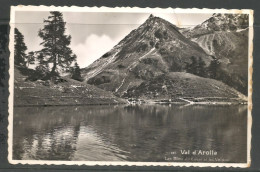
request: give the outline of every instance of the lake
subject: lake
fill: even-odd
[[[228,106],[210,105],[151,105],[141,104],[143,105],[93,106],[67,106],[45,107],[14,107],[13,138],[13,159],[18,160],[56,160],[91,161],[136,161],[163,162],[167,161],[174,162],[228,162],[245,163],[247,155],[247,105],[232,105]]]

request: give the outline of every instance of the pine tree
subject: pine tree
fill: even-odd
[[[205,63],[200,56],[199,59],[197,63],[197,67],[196,72],[198,76],[200,76],[205,77],[207,72],[206,71],[206,67],[205,69],[206,64]]]
[[[26,57],[26,53],[25,53],[27,49],[27,47],[24,42],[24,37],[20,31],[16,28],[15,29],[14,44],[15,44],[14,47],[14,62],[16,65],[25,66],[26,64],[26,60],[25,62]]]
[[[209,74],[211,78],[216,79],[217,77],[217,73],[220,66],[220,64],[218,60],[214,58],[213,61],[212,60],[208,68]]]
[[[48,64],[45,60],[43,54],[44,53],[39,53],[36,58],[37,60],[39,65],[36,67],[36,72],[39,77],[38,79],[45,79],[43,78],[49,74],[49,68]]]
[[[197,66],[196,58],[193,56],[191,56],[191,63],[187,63],[186,68],[187,72],[190,73],[191,73],[195,74],[196,72],[196,67],[197,69],[196,65]]]
[[[43,53],[39,52],[36,58],[39,64],[39,65],[43,65],[47,63],[46,62],[44,59]]]
[[[50,77],[54,76],[59,75],[59,70],[68,71],[72,62],[76,59],[76,55],[72,53],[72,51],[70,47],[69,47],[71,40],[71,36],[65,34],[65,30],[66,30],[65,26],[66,22],[64,22],[62,13],[57,11],[50,12],[51,15],[49,16],[47,20],[44,20],[45,26],[44,24],[44,28],[40,30],[38,34],[43,40],[44,41],[40,44],[44,47],[41,51],[45,57],[46,59],[46,63],[48,63],[52,64],[52,67],[50,73]]]
[[[200,76],[205,77],[206,75],[206,71],[204,70],[206,70],[205,66],[206,66],[205,62],[203,61],[201,57],[200,56],[197,60],[196,57],[192,56],[191,57],[191,63],[187,64],[186,68],[188,73],[190,73]]]
[[[72,79],[78,80],[79,81],[83,81],[83,79],[81,75],[80,68],[77,63],[76,61],[74,68],[73,66],[72,75]]]
[[[30,64],[35,64],[35,54],[32,50],[31,52],[29,52],[26,58],[27,67],[29,67]]]

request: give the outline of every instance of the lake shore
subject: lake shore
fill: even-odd
[[[229,99],[230,101],[193,101],[187,100],[183,98],[175,99],[178,101],[160,100],[142,100],[138,99],[130,101],[126,99],[116,99],[118,100],[112,99],[90,99],[82,97],[71,97],[68,99],[58,99],[54,100],[52,96],[47,98],[38,98],[38,100],[29,99],[31,100],[29,101],[28,99],[24,98],[14,105],[16,107],[38,106],[80,106],[109,105],[119,105],[126,104],[130,105],[143,104],[147,104],[174,105],[235,105],[242,104],[246,105],[248,103],[245,101],[243,101],[239,99]],[[197,98],[195,99],[200,99],[202,100],[202,98]]]
[[[113,92],[104,90],[92,85],[86,83],[73,80],[69,78],[62,78],[63,82],[56,83],[56,84],[50,81],[40,81],[42,80],[33,81],[27,80],[28,70],[20,67],[16,66],[14,71],[16,76],[14,82],[14,106],[18,107],[23,106],[77,106],[100,105],[107,105],[130,104],[181,104],[194,105],[198,104],[203,105],[224,105],[243,104],[247,104],[247,97],[240,94],[230,96],[219,94],[215,95],[209,94],[201,94],[200,92],[196,94],[189,92],[185,95],[180,95],[172,96],[169,94],[159,94],[153,97],[145,95],[128,96],[120,97],[113,94]]]

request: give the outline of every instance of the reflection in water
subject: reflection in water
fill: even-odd
[[[51,160],[118,161],[196,161],[246,162],[247,118],[247,106],[243,105],[235,106],[172,106],[152,105],[130,106],[125,106],[83,106],[75,107],[71,106],[55,107],[15,107],[14,112],[13,158],[27,160],[32,159]],[[217,156],[194,156],[181,154],[181,150],[213,150],[217,152]],[[213,157],[219,160],[208,159]]]

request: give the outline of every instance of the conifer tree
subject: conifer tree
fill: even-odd
[[[206,71],[206,67],[205,69],[206,64],[205,63],[200,56],[199,59],[197,63],[196,75],[197,74],[199,76],[205,77],[207,72]]]
[[[203,61],[201,57],[200,56],[197,60],[194,56],[191,56],[191,63],[187,64],[186,68],[188,73],[190,73],[200,76],[205,77],[206,75],[206,70],[205,66],[206,66],[205,62]]]
[[[75,64],[75,65],[72,70],[73,70],[72,73],[72,79],[78,80],[79,81],[83,81],[83,79],[81,75],[80,68],[78,65],[77,61]]]
[[[217,77],[217,73],[220,66],[220,64],[218,60],[217,59],[213,59],[213,62],[212,60],[208,68],[209,74],[211,78],[216,79]]]
[[[29,67],[30,64],[35,64],[35,54],[32,50],[31,52],[29,52],[26,58],[27,67]]]
[[[64,71],[68,71],[72,62],[76,59],[76,55],[74,54],[69,46],[71,42],[71,36],[65,34],[65,30],[66,30],[65,26],[66,22],[64,22],[62,13],[57,11],[52,11],[49,16],[47,20],[43,20],[45,24],[42,30],[41,28],[38,34],[39,36],[44,41],[40,44],[44,47],[41,51],[43,55],[46,59],[46,63],[51,64],[52,64],[51,70],[50,73],[50,77],[59,75],[60,70]]]
[[[27,49],[27,47],[24,42],[24,37],[22,33],[16,28],[15,27],[14,43],[15,44],[14,47],[14,62],[16,65],[25,66],[26,64],[26,60],[25,62],[26,57],[26,53],[25,53]]]
[[[43,54],[44,53],[39,53],[36,58],[37,58],[38,64],[39,64],[36,68],[37,75],[39,75],[39,78],[44,79],[45,76],[49,74],[49,68],[48,64],[45,60]]]
[[[197,69],[196,65],[197,67],[196,58],[194,56],[190,56],[192,57],[189,59],[191,59],[191,63],[187,63],[186,68],[187,72],[190,73],[194,73],[195,75],[196,71],[196,67]]]

